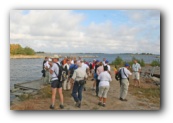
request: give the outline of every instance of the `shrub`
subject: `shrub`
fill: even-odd
[[[160,66],[160,61],[158,60],[153,60],[151,64],[151,66]]]
[[[113,62],[112,60],[112,64],[118,66],[122,65],[123,63],[123,61],[121,57],[119,55],[118,58],[117,56]]]

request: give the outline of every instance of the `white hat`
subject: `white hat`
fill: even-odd
[[[49,58],[48,61],[52,61],[53,60]]]
[[[57,55],[55,55],[51,58],[59,58],[59,56]]]

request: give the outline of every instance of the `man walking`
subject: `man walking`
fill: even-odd
[[[134,60],[134,64],[132,66],[133,74],[134,86],[140,87],[140,75],[141,67],[139,63],[138,64],[137,60]]]
[[[127,63],[126,62],[125,67],[121,68],[121,77],[122,77],[120,81],[121,81],[120,92],[120,100],[123,101],[127,101],[126,96],[127,96],[129,83],[128,76],[133,74],[128,70],[130,65]]]
[[[73,88],[72,95],[76,103],[76,106],[80,108],[81,106],[83,87],[85,82],[84,81],[86,80],[87,76],[86,72],[82,67],[82,65],[80,61],[77,61],[78,68],[75,70],[71,79],[71,83],[75,82],[74,83]]]
[[[62,82],[60,82],[60,80],[58,78],[59,73],[59,69],[60,69],[58,65],[59,57],[55,55],[52,59],[53,63],[50,69],[50,73],[52,77],[51,80],[52,95],[51,103],[53,104],[50,105],[50,109],[54,109],[55,102],[56,98],[56,93],[58,88],[58,91],[60,99],[60,103],[59,107],[62,109],[64,108],[63,103],[63,99],[62,86]]]

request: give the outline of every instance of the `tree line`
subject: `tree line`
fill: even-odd
[[[143,59],[136,59],[134,56],[131,61],[125,62],[127,61],[123,61],[123,60],[119,55],[118,58],[117,56],[113,62],[112,60],[112,65],[115,65],[117,67],[123,66],[125,63],[129,63],[132,67],[132,65],[135,58],[141,66],[144,67],[145,65],[145,63]],[[152,66],[160,66],[160,60],[154,60],[149,64]]]
[[[32,48],[28,47],[24,47],[24,48],[19,44],[10,44],[10,55],[35,55],[35,52]]]

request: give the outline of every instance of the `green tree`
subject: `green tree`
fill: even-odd
[[[121,57],[119,56],[117,57],[116,57],[114,61],[111,63],[114,65],[119,66],[123,64],[123,61]]]

